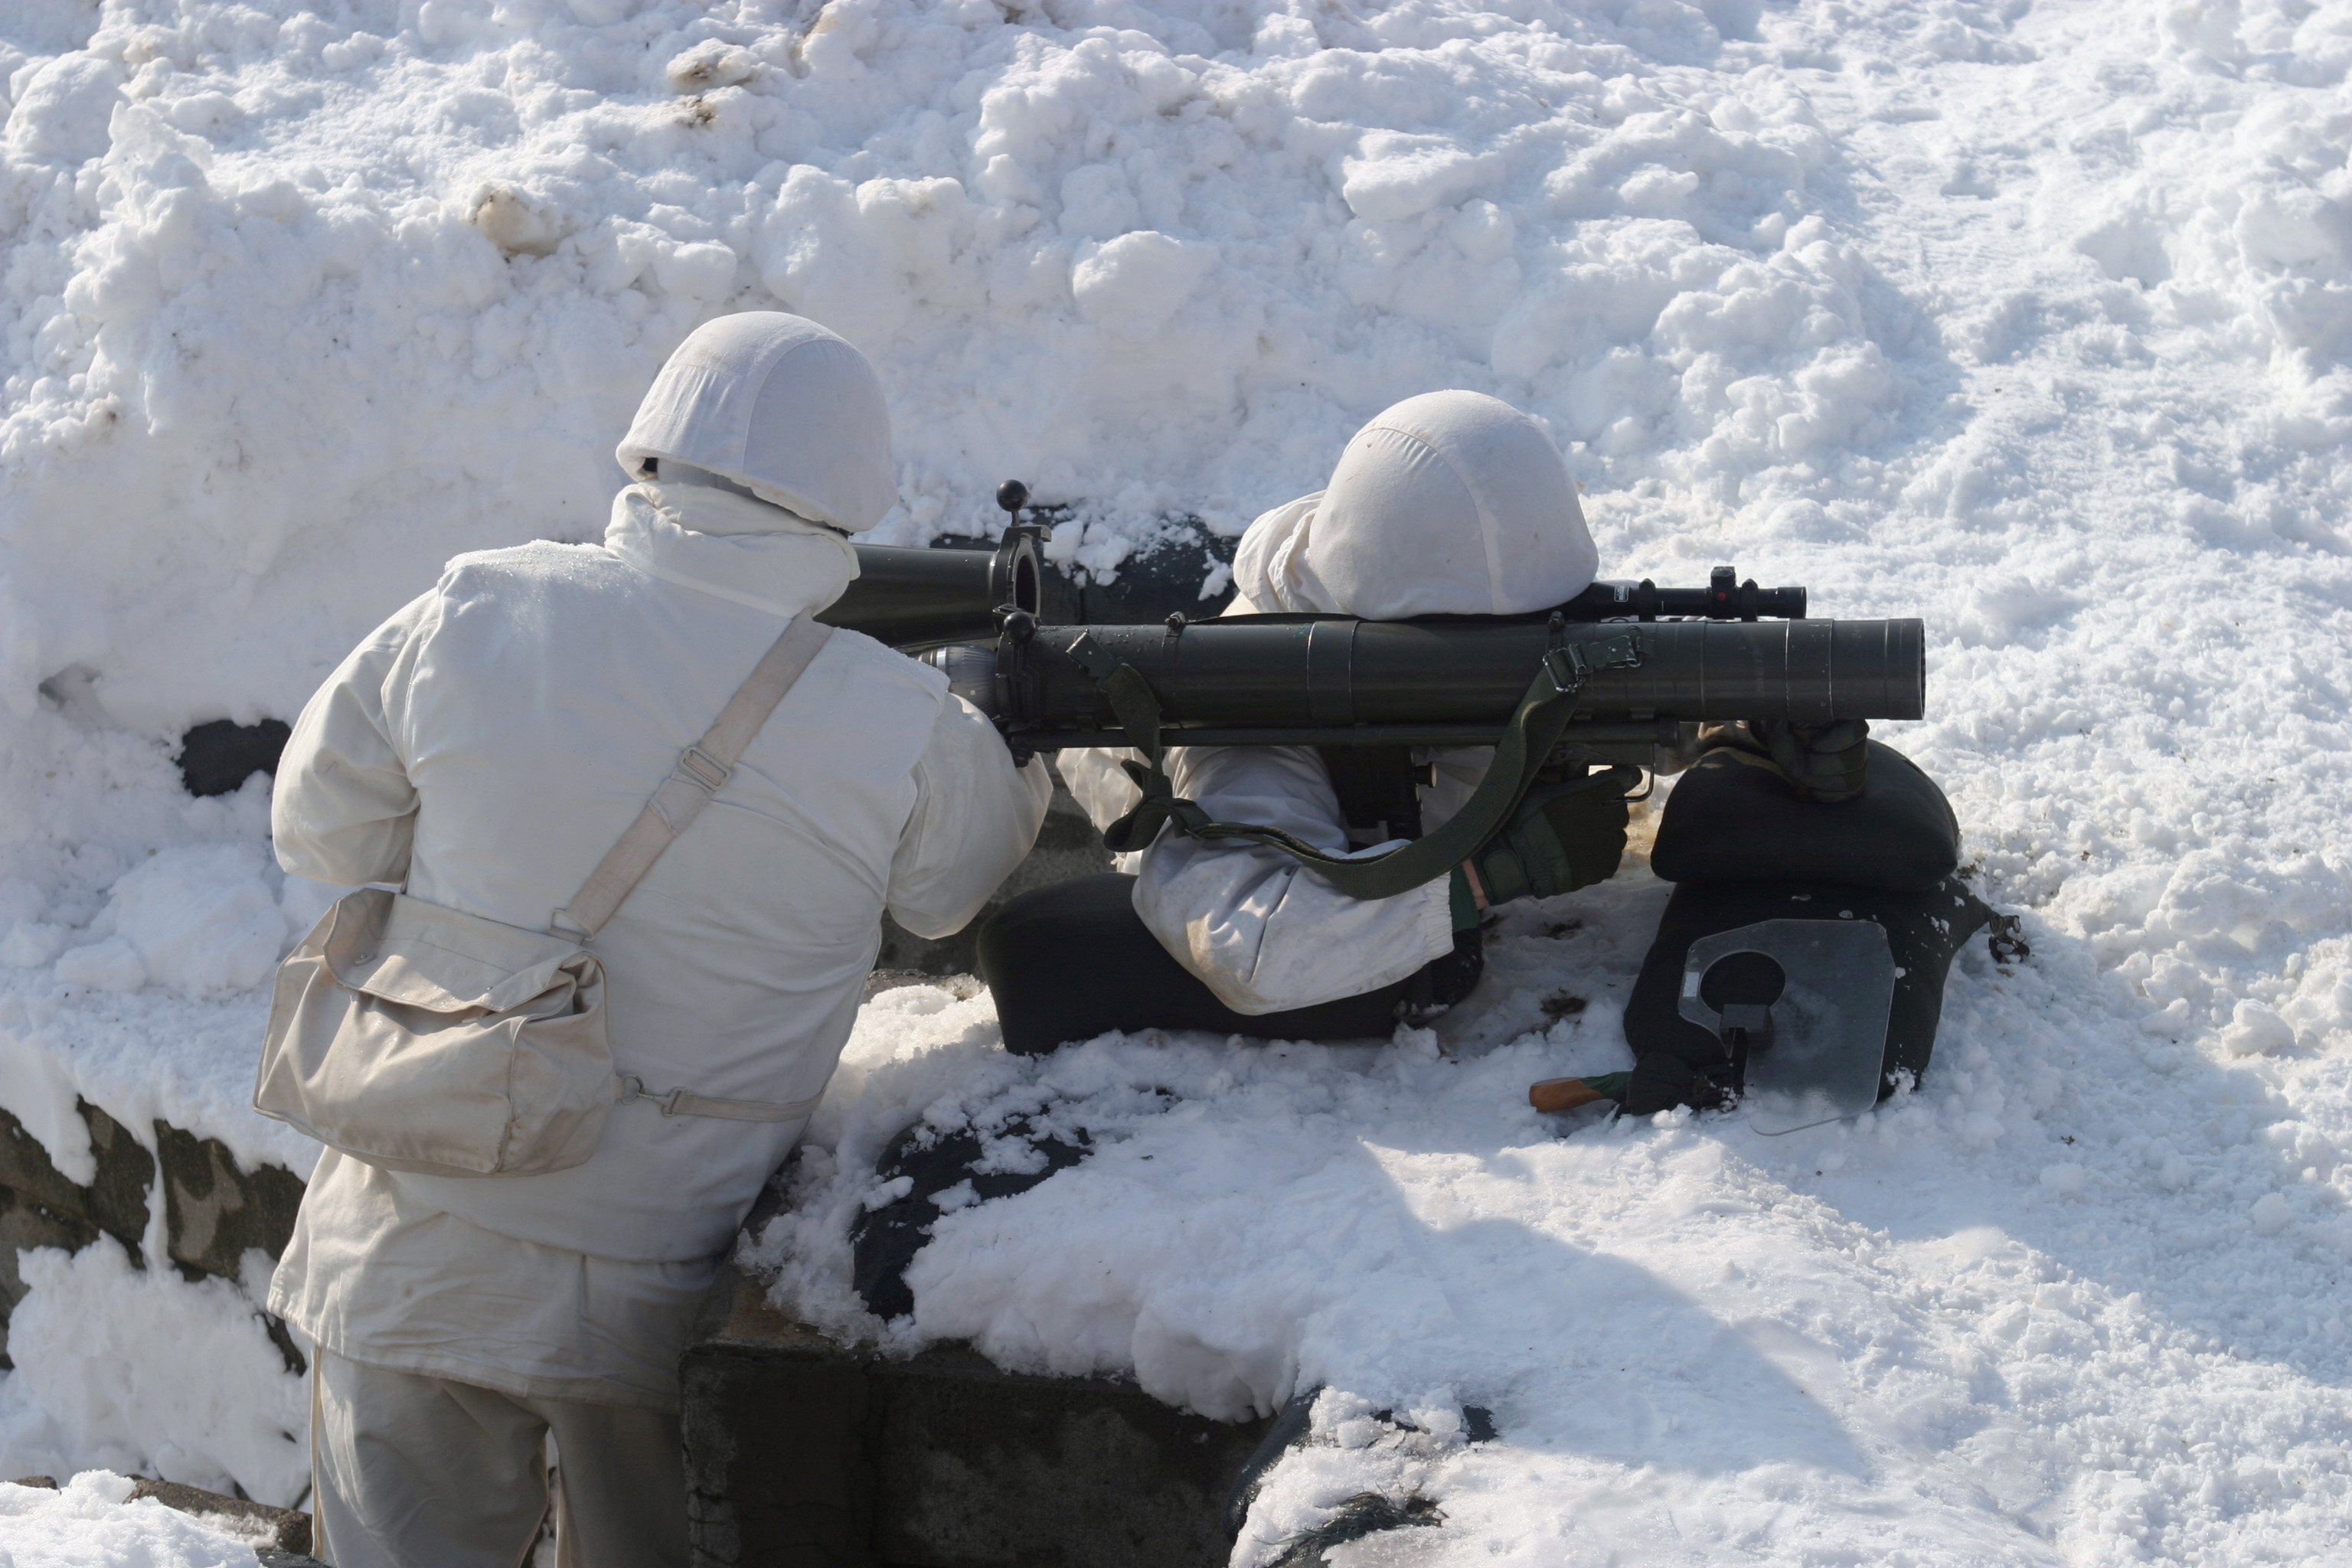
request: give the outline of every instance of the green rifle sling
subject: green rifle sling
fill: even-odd
[[[1305,863],[1342,893],[1363,900],[1392,897],[1443,877],[1482,847],[1508,822],[1572,716],[1581,689],[1593,670],[1636,666],[1640,658],[1630,633],[1556,647],[1547,653],[1496,743],[1493,761],[1480,784],[1457,814],[1429,835],[1383,855],[1360,858],[1329,853],[1276,827],[1215,821],[1199,804],[1176,795],[1163,766],[1162,707],[1149,683],[1133,667],[1122,662],[1106,669],[1108,656],[1085,637],[1069,650],[1100,684],[1130,743],[1148,759],[1121,764],[1144,795],[1139,804],[1104,832],[1105,844],[1116,854],[1142,849],[1152,842],[1165,823],[1199,840],[1244,839],[1280,850]]]

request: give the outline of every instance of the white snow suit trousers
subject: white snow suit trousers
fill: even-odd
[[[515,1396],[466,1383],[370,1365],[320,1349],[313,1363],[312,1473],[317,1555],[335,1568],[518,1568],[550,1506],[544,1439],[553,1436],[558,1464],[555,1510],[557,1562],[563,1568],[682,1568],[688,1560],[685,1482],[678,1416],[635,1406]]]

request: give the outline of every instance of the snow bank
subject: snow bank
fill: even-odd
[[[1638,873],[1575,902],[1572,939],[1514,915],[1489,1005],[1450,1026],[1461,1060],[1106,1041],[1040,1068],[994,1052],[978,1004],[919,1016],[913,992],[864,1024],[791,1219],[793,1299],[847,1331],[840,1232],[874,1152],[915,1115],[989,1120],[1026,1096],[1101,1132],[1102,1152],[1024,1195],[958,1213],[923,1265],[916,1331],[971,1331],[1013,1360],[1129,1369],[1169,1395],[1235,1409],[1325,1378],[1330,1443],[1284,1467],[1253,1521],[1246,1559],[1350,1491],[1427,1489],[1448,1520],[1394,1550],[1538,1558],[1910,1554],[1915,1561],[2304,1561],[2344,1553],[2343,1166],[2352,1138],[2352,851],[2342,832],[2352,774],[2352,16],[2340,5],[1740,0],[1246,5],[1213,0],[444,1],[305,8],[287,0],[21,0],[0,16],[0,1097],[69,1173],[87,1163],[76,1093],[143,1133],[153,1114],[300,1171],[309,1148],[247,1110],[266,902],[293,931],[319,907],[263,861],[266,788],[191,802],[168,761],[188,722],[289,715],[331,662],[458,551],[600,528],[612,441],[668,347],[716,311],[782,304],[844,331],[881,367],[904,464],[894,541],[977,528],[1003,476],[1080,509],[1054,552],[1106,572],[1179,510],[1223,530],[1320,483],[1348,432],[1391,398],[1447,384],[1495,392],[1545,419],[1581,481],[1605,573],[1695,583],[1714,561],[1811,588],[1821,613],[1927,617],[1934,716],[1888,734],[1951,789],[1986,895],[2027,910],[2037,958],[2011,976],[1963,961],[1927,1083],[1860,1126],[1766,1143],[1716,1121],[1552,1133],[1513,1107],[1527,1078],[1615,1063],[1614,1008],[1660,896]],[[1383,1433],[1359,1406],[1426,1409],[1478,1394],[1503,1416],[1498,1444]],[[1084,1292],[1066,1237],[1102,1249]]]
[[[114,1241],[105,1238],[74,1255],[46,1247],[19,1254],[28,1293],[8,1323],[8,1347],[18,1369],[0,1382],[0,1468],[16,1476],[90,1460],[235,1496],[236,1486],[265,1501],[291,1506],[309,1487],[309,1394],[305,1381],[289,1373],[254,1303],[265,1295],[271,1259],[252,1251],[242,1283],[210,1277],[191,1284],[168,1268],[139,1269]]]
[[[253,1568],[259,1559],[250,1544],[207,1523],[173,1510],[152,1499],[130,1500],[134,1483],[130,1478],[102,1470],[82,1472],[56,1490],[0,1483],[0,1568]]]
[[[844,0],[806,19],[746,6],[443,3],[316,15],[285,5],[40,5],[16,23],[0,225],[14,231],[12,368],[0,448],[12,467],[0,689],[26,714],[37,683],[76,665],[97,670],[105,710],[135,730],[292,711],[330,661],[456,550],[600,530],[614,476],[604,456],[656,364],[692,325],[721,310],[780,303],[825,319],[885,364],[906,460],[900,537],[984,524],[999,475],[1097,514],[1056,546],[1110,566],[1135,524],[1171,509],[1235,529],[1271,498],[1312,488],[1367,411],[1433,384],[1496,384],[1537,405],[1606,489],[1653,472],[1725,501],[1755,478],[1873,445],[1899,426],[1925,319],[1829,224],[1813,181],[1832,151],[1812,108],[1783,81],[1720,76],[1729,46],[1704,11],[1677,5],[1537,14],[1528,25],[1443,5],[1292,16],[1234,5],[1083,5],[1045,11]]]

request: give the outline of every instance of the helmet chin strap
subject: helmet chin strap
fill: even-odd
[[[658,483],[689,485],[725,491],[776,509],[803,522],[845,539],[853,537],[847,531],[821,521],[805,518],[799,513],[760,496],[749,488],[715,472],[673,458],[646,458],[646,478]]]
[[[684,484],[723,490],[771,505],[747,487],[719,474],[674,458],[648,458],[646,462],[647,477],[667,484]]]

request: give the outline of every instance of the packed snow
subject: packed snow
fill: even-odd
[[[882,538],[981,531],[1001,477],[1076,509],[1054,553],[1106,573],[1179,514],[1225,531],[1321,483],[1348,433],[1391,400],[1444,385],[1492,391],[1545,419],[1580,481],[1606,574],[1696,584],[1713,563],[1811,589],[1816,614],[1927,618],[1931,717],[1881,730],[1950,790],[1984,896],[2026,915],[2030,962],[1961,957],[1927,1081],[1858,1123],[1763,1140],[1735,1117],[1546,1120],[1523,1105],[1529,1079],[1625,1064],[1615,1019],[1666,891],[1636,856],[1612,884],[1505,917],[1484,996],[1433,1031],[1344,1050],[1115,1037],[1027,1063],[997,1049],[989,1005],[922,985],[883,994],[862,1021],[780,1219],[753,1251],[788,1306],[892,1348],[966,1336],[1007,1364],[1130,1374],[1159,1396],[1236,1417],[1318,1384],[1313,1443],[1275,1471],[1235,1553],[1250,1568],[1358,1492],[1433,1501],[1443,1521],[1339,1550],[1344,1562],[2304,1563],[2352,1556],[2352,1347],[2344,1302],[2352,1140],[2352,534],[2351,5],[2285,0],[1850,0],[1841,3],[1006,0],[459,0],[299,6],[283,0],[16,0],[0,16],[6,392],[0,433],[0,1098],[71,1175],[90,1169],[74,1096],[305,1169],[310,1147],[245,1110],[268,963],[322,901],[268,861],[265,784],[193,802],[169,762],[188,723],[290,716],[333,660],[462,549],[595,534],[617,477],[608,452],[667,350],[721,310],[801,310],[865,347],[893,398],[904,502]],[[301,1400],[236,1288],[131,1268],[110,1244],[32,1258],[0,1404],[0,1474],[131,1467],[293,1501],[281,1437]],[[915,1318],[885,1328],[849,1294],[846,1232],[888,1138],[919,1117],[995,1131],[1028,1110],[1096,1151],[1028,1192],[951,1213],[915,1268]],[[1492,1408],[1499,1436],[1470,1443],[1463,1405]]]
[[[0,1481],[0,1568],[253,1568],[258,1560],[253,1545],[226,1520],[206,1520],[174,1511],[152,1499],[131,1500],[134,1480],[102,1469],[80,1473],[54,1489]]]
[[[16,1427],[12,1477],[53,1456],[228,1490],[236,1484],[267,1501],[292,1503],[309,1488],[309,1390],[287,1373],[279,1350],[257,1329],[254,1303],[265,1298],[270,1261],[257,1250],[247,1253],[244,1279],[185,1281],[169,1268],[136,1269],[118,1242],[105,1237],[73,1255],[50,1247],[26,1252],[23,1273],[31,1291],[8,1322],[8,1343],[17,1368],[0,1387],[0,1420]]]

